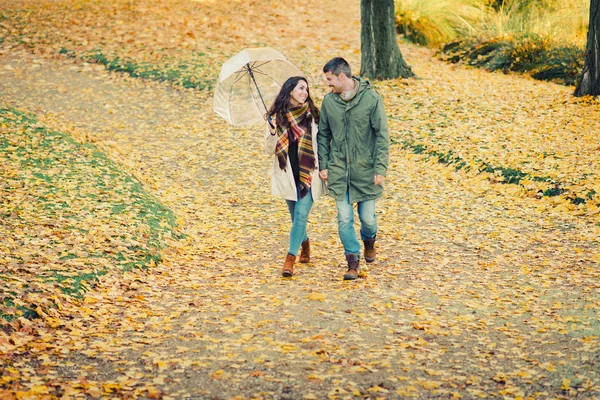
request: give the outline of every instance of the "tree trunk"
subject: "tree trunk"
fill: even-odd
[[[405,61],[401,53],[397,42],[394,6],[394,0],[361,0],[361,70],[360,75],[373,79],[395,79],[399,77],[407,78],[415,76],[410,67]]]
[[[574,93],[577,97],[587,95],[600,96],[600,0],[591,0],[590,11],[590,17],[587,40],[585,62],[578,84]]]

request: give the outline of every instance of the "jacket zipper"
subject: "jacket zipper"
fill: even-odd
[[[346,189],[348,192],[348,196],[350,202],[350,198],[349,175],[350,162],[349,143],[349,126],[348,121],[347,110],[345,110],[344,115],[346,135],[346,166],[345,171]]]

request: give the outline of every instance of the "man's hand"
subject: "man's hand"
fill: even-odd
[[[374,180],[374,184],[377,185],[382,185],[385,179],[385,176],[379,175],[375,175]]]
[[[328,179],[328,170],[320,170],[319,173],[320,178],[324,181],[327,181]]]

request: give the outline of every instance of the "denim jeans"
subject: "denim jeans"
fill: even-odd
[[[312,190],[302,198],[300,198],[299,189],[297,191],[298,197],[298,201],[285,200],[287,204],[292,220],[292,227],[290,233],[290,241],[288,253],[297,256],[302,243],[309,239],[308,238],[306,230],[308,217],[313,203]]]
[[[353,206],[349,201],[349,194],[347,191],[344,200],[336,200],[336,204],[338,212],[338,232],[344,248],[344,254],[360,254],[360,244],[358,240],[354,226],[354,213]],[[361,240],[370,239],[374,238],[377,233],[377,221],[375,213],[375,206],[376,202],[374,199],[357,203],[358,214],[360,221],[360,232]]]

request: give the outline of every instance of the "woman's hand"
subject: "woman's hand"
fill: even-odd
[[[276,126],[275,122],[272,118],[268,117],[267,118],[267,125],[270,133],[273,137],[276,133]]]
[[[319,173],[320,178],[324,181],[327,181],[328,179],[328,170],[320,170]]]

